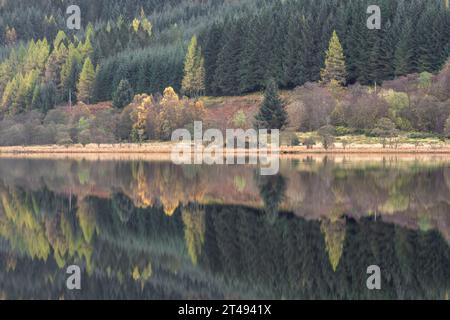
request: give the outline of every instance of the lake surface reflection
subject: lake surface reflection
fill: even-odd
[[[241,298],[274,299],[444,299],[450,296],[450,157],[342,156],[301,156],[282,160],[280,175],[260,177],[258,168],[250,165],[220,166],[178,166],[169,162],[144,159],[125,160],[0,158],[0,297],[8,299],[29,298],[64,299],[237,299]],[[74,263],[82,269],[82,290],[72,292],[66,288],[66,268]],[[382,290],[369,291],[366,286],[366,268],[371,265],[381,266]]]

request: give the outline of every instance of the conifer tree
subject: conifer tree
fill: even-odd
[[[78,99],[85,103],[90,103],[92,99],[93,95],[93,90],[95,79],[96,73],[95,75],[94,67],[89,57],[85,61],[81,72],[77,88],[78,92]]]
[[[255,117],[255,127],[258,128],[271,130],[274,129],[283,129],[287,122],[288,115],[285,109],[285,105],[278,93],[278,89],[274,79],[270,79],[267,83],[263,101],[261,105],[258,113]]]
[[[182,89],[183,93],[189,96],[195,96],[205,91],[205,87],[204,78],[205,78],[204,59],[201,53],[201,48],[198,46],[197,37],[193,36],[189,45],[185,60],[184,69],[184,77],[182,83]]]
[[[82,58],[80,53],[76,47],[72,44],[70,44],[68,50],[68,56],[64,64],[61,69],[61,73],[60,77],[62,86],[62,101],[69,101],[69,94],[71,97],[72,101],[76,101],[75,93],[80,71],[82,67]]]
[[[62,68],[66,61],[68,53],[68,51],[64,43],[60,43],[53,51],[48,58],[46,63],[45,70],[45,78],[46,82],[53,81],[57,87],[58,93],[58,98],[63,98],[62,94],[63,90],[63,84],[61,80],[61,72]]]
[[[223,45],[217,58],[217,66],[214,78],[214,83],[218,90],[218,94],[231,95],[235,95],[239,93],[240,76],[239,78],[240,56],[241,48],[243,37],[243,22],[238,19],[230,19],[225,22],[224,27],[225,31],[222,39]]]
[[[122,108],[129,104],[133,99],[134,95],[133,89],[131,88],[130,84],[127,79],[122,79],[119,84],[115,93],[114,92],[113,101],[113,106],[117,108]]]
[[[222,27],[218,23],[214,23],[211,28],[207,34],[205,43],[204,47],[205,67],[205,85],[207,94],[212,95],[217,93],[217,89],[214,81],[214,77],[217,67],[217,61],[218,55],[221,49]]]
[[[321,71],[321,78],[322,82],[326,84],[334,81],[344,86],[346,82],[346,70],[344,53],[336,31],[333,31],[328,50],[326,52],[325,67]]]
[[[239,55],[239,66],[238,70],[239,82],[239,91],[235,94],[255,91],[264,87],[263,79],[265,79],[265,71],[267,64],[262,64],[260,59],[261,51],[259,48],[261,40],[260,34],[261,34],[260,22],[256,17],[243,23],[246,30],[241,39],[242,49]]]
[[[411,22],[407,21],[403,26],[400,38],[395,51],[394,63],[395,69],[395,75],[398,76],[405,75],[410,72],[414,71],[414,47],[412,41],[412,29]]]

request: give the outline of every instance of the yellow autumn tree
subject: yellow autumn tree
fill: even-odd
[[[182,82],[182,90],[183,94],[190,96],[196,96],[204,92],[205,88],[205,74],[204,59],[201,52],[201,49],[198,45],[197,37],[194,35],[191,40],[189,45],[185,59],[184,70],[184,76]]]
[[[140,101],[135,108],[131,113],[131,118],[133,123],[132,127],[131,138],[133,142],[137,142],[142,143],[145,138],[145,133],[147,118],[151,106],[153,102],[151,96],[145,96],[141,98],[143,99],[139,99],[140,97],[135,98],[135,102],[136,100]]]

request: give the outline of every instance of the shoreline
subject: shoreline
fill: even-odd
[[[70,145],[66,146],[54,145],[22,146],[0,147],[0,156],[54,155],[69,156],[92,154],[119,155],[170,155],[176,143],[170,142],[150,142],[152,143],[134,144],[130,143],[116,144],[106,144]],[[307,149],[306,146],[282,146],[278,149],[232,149],[232,153],[236,155],[244,155],[255,156],[259,154],[273,154],[279,152],[281,156],[290,155],[299,155],[316,154],[331,155],[335,154],[340,155],[352,154],[383,155],[437,155],[450,156],[450,144],[443,144],[438,147],[429,145],[419,146],[404,143],[400,144],[396,147],[388,147],[384,148],[380,145],[374,144],[355,144],[344,147],[337,145],[336,147],[326,150],[320,146],[315,146],[311,149]],[[222,152],[226,154],[231,151],[224,148]],[[193,147],[190,152],[194,154]]]

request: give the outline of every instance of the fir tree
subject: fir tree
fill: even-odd
[[[132,89],[128,80],[124,79],[122,80],[121,80],[113,97],[113,106],[117,108],[122,108],[126,106],[133,100],[134,94],[133,89]]]
[[[82,67],[82,58],[80,53],[76,47],[71,43],[68,48],[68,56],[64,64],[61,69],[61,73],[62,95],[62,101],[68,101],[70,96],[72,101],[77,101],[75,96],[77,83],[79,76],[80,71]]]
[[[223,46],[217,58],[217,66],[214,80],[215,85],[218,89],[218,94],[231,95],[235,95],[239,93],[239,88],[240,80],[239,76],[240,56],[243,34],[242,21],[238,19],[229,19],[224,24],[224,29],[227,30],[222,40],[223,42]]]
[[[96,73],[95,75],[94,67],[89,57],[86,59],[82,69],[77,87],[78,93],[78,99],[85,103],[90,103],[93,96],[93,90],[95,79]]]
[[[285,109],[285,105],[278,93],[278,89],[275,81],[272,79],[267,83],[263,101],[261,105],[258,113],[255,117],[255,127],[258,128],[271,130],[274,129],[282,129],[287,123],[287,119],[288,117],[287,112]]]
[[[326,84],[334,81],[342,85],[346,84],[346,75],[345,58],[343,53],[343,49],[340,42],[338,37],[336,31],[333,31],[328,50],[326,51],[325,68],[321,70],[321,78],[322,82]]]
[[[214,76],[216,72],[218,55],[221,49],[222,27],[218,23],[214,23],[211,28],[208,32],[206,36],[206,40],[204,46],[205,70],[205,82],[206,94],[213,95],[217,93],[217,89],[214,80]]]
[[[398,76],[405,75],[415,70],[414,63],[414,47],[412,41],[412,27],[410,21],[407,21],[404,25],[402,29],[400,38],[395,51],[394,63],[395,69],[395,75]]]

